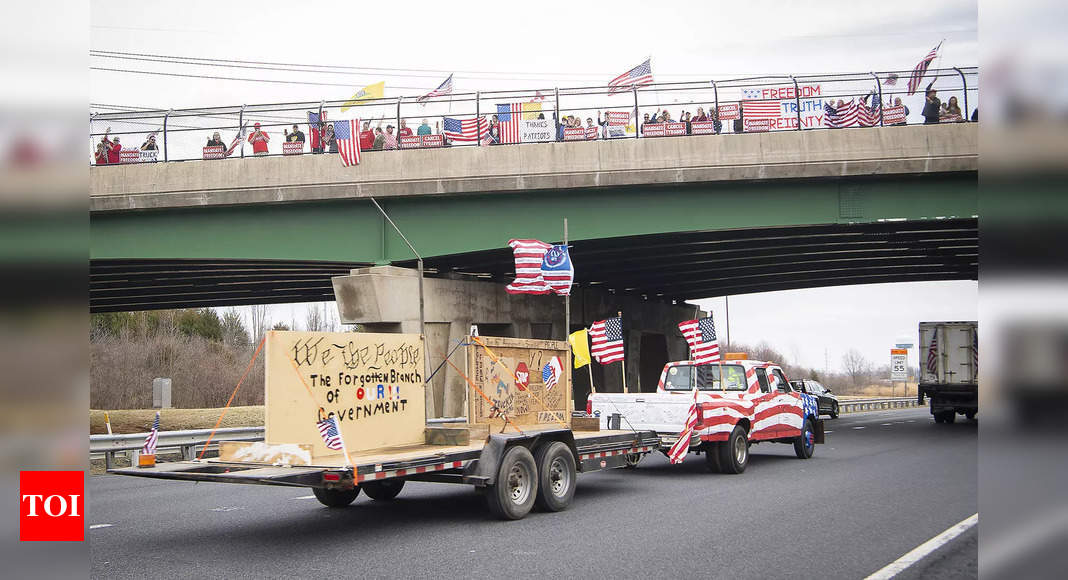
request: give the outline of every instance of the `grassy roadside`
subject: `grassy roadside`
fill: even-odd
[[[160,429],[166,431],[196,429],[209,429],[214,427],[223,409],[213,408],[203,409],[161,409]],[[157,410],[151,409],[136,409],[132,410],[108,410],[113,433],[117,434],[146,432],[150,430]],[[264,425],[264,406],[252,406],[230,407],[219,427],[239,427],[260,426]],[[106,434],[104,410],[89,410],[90,434]]]

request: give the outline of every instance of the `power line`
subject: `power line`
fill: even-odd
[[[104,67],[89,67],[90,70],[136,74],[216,80],[223,80],[280,84],[301,85],[326,86],[345,87],[351,89],[355,87],[352,83],[329,83],[306,81],[291,81],[272,79],[262,79],[191,74],[125,69],[120,69]],[[390,88],[426,91],[432,87],[415,87],[397,86]]]

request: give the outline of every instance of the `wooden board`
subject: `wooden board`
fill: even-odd
[[[361,451],[424,443],[425,413],[423,340],[420,335],[395,334],[270,331],[267,335],[265,355],[265,439],[268,444],[294,443],[311,445],[313,457],[336,455],[338,451],[328,449],[317,431],[317,420],[336,415],[347,450],[353,454]]]
[[[472,425],[456,423],[452,424],[426,426],[426,445],[467,445],[474,441],[483,441],[489,436],[488,425]]]
[[[313,446],[309,444],[293,444],[271,445],[264,442],[252,442],[220,441],[219,446],[219,454],[218,459],[222,461],[273,464],[279,462],[289,465],[309,465]]]
[[[499,432],[504,424],[503,419],[492,417],[494,404],[505,413],[510,421],[520,426],[570,426],[571,370],[570,349],[565,341],[557,341],[492,337],[479,337],[480,341],[492,352],[492,356],[472,339],[467,340],[473,345],[468,348],[467,375],[494,403],[490,404],[476,393],[468,393],[468,416],[470,424],[487,424],[491,431]],[[559,357],[563,375],[554,387],[547,389],[542,378],[542,368],[553,357]],[[528,374],[526,386],[517,385],[517,375],[522,379],[521,371],[525,368]]]
[[[595,417],[573,417],[571,420],[573,431],[599,431],[600,418]]]

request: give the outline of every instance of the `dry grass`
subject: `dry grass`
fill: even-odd
[[[841,400],[847,400],[865,398],[874,398],[910,396],[915,396],[917,393],[917,387],[916,383],[908,383],[906,390],[904,392],[900,383],[892,388],[887,385],[870,385],[862,387],[850,387],[840,392],[835,389],[835,395]]]
[[[202,409],[161,409],[160,429],[164,431],[213,428],[223,410],[218,408],[206,408]],[[150,430],[157,410],[151,409],[136,409],[108,411],[114,434],[146,432]],[[264,406],[253,406],[231,407],[224,418],[220,427],[239,427],[260,426],[264,425]],[[90,410],[90,434],[107,434],[103,410]]]

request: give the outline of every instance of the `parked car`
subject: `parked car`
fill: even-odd
[[[829,415],[832,419],[839,417],[839,403],[836,397],[833,393],[818,382],[813,380],[792,380],[791,383],[794,389],[817,397],[819,413]]]

